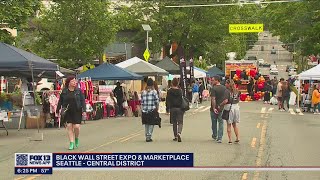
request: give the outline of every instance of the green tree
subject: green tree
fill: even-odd
[[[36,15],[36,11],[39,9],[40,5],[40,1],[38,0],[22,0],[24,1],[18,0],[0,0],[0,26],[5,27],[7,27],[13,29],[21,30],[23,26],[27,23],[30,17],[34,17]],[[3,42],[10,44],[14,44],[13,43],[15,39],[12,36],[8,31],[4,29],[0,30],[0,41]]]
[[[265,23],[266,23],[269,29],[274,35],[278,35],[281,37],[280,40],[292,46],[295,45],[295,50],[300,51],[302,56],[306,56],[312,54],[318,54],[320,51],[320,47],[318,42],[320,41],[320,18],[319,11],[313,7],[320,7],[320,1],[314,0],[307,0],[302,2],[289,3],[285,4],[275,4],[267,6],[263,11]]]
[[[260,10],[256,6],[243,7],[238,7],[236,6],[194,8],[167,8],[164,6],[182,3],[168,0],[158,1],[134,1],[134,5],[129,8],[125,8],[126,19],[132,18],[130,22],[134,21],[136,26],[130,28],[138,30],[144,33],[141,29],[141,24],[144,23],[150,24],[152,28],[150,35],[152,36],[153,40],[150,44],[151,50],[153,53],[160,52],[163,47],[168,55],[169,53],[171,42],[177,42],[181,50],[171,53],[170,57],[186,55],[188,59],[191,55],[195,58],[201,55],[208,59],[209,63],[222,64],[226,57],[225,53],[229,50],[235,50],[241,58],[245,55],[245,51],[249,48],[249,44],[255,42],[253,41],[249,43],[247,40],[257,40],[257,34],[229,34],[228,29],[228,25],[232,23],[252,23],[261,22],[256,12]],[[193,1],[186,1],[185,3],[191,2],[198,3],[203,3],[205,2]],[[218,2],[209,0],[204,3],[217,3]],[[143,41],[145,36],[145,35],[139,34]],[[233,1],[226,0],[225,3]],[[231,45],[230,47],[226,45]]]
[[[39,19],[35,19],[34,23],[36,27],[36,38],[32,44],[31,49],[44,57],[49,58],[58,59],[61,66],[68,67],[76,67],[78,63],[85,63],[90,62],[94,59],[101,59],[105,47],[114,39],[117,28],[116,23],[114,22],[113,15],[108,10],[110,4],[104,1],[88,0],[74,0],[70,1],[64,0],[55,1],[55,5],[48,10],[43,10],[43,15]]]

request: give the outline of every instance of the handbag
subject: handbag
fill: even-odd
[[[184,111],[188,111],[190,109],[189,102],[189,101],[186,97],[182,96],[181,110],[182,109]]]
[[[223,110],[222,115],[222,119],[226,120],[227,122],[229,119],[229,117],[232,106],[232,102],[233,102],[234,95],[232,95],[231,102],[229,110]]]

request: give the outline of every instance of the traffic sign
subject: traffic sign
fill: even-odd
[[[264,27],[263,24],[229,24],[229,33],[247,33],[262,32],[264,31]]]
[[[150,57],[150,53],[148,49],[146,49],[143,55],[146,61],[148,62],[148,61]]]

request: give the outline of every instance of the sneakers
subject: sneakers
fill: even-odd
[[[217,143],[222,143],[222,140],[217,140]]]
[[[178,134],[177,138],[178,140],[178,142],[182,142],[181,138],[181,134]]]
[[[154,140],[150,139],[146,139],[146,142],[152,142]]]

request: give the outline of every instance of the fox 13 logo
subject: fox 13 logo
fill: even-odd
[[[52,166],[52,154],[50,153],[16,153],[15,156],[15,166],[44,166],[49,167],[47,166]]]

